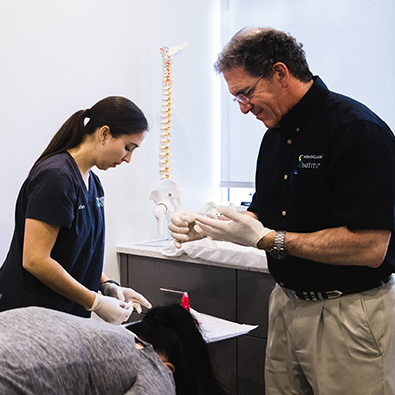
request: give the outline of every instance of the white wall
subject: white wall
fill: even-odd
[[[394,128],[395,47],[393,43],[395,2],[391,0],[335,0],[328,2],[309,0],[244,1],[238,0],[0,0],[0,110],[1,120],[0,143],[0,176],[2,181],[0,213],[0,265],[5,257],[13,231],[14,206],[18,191],[32,164],[67,117],[77,110],[86,108],[107,95],[125,95],[137,103],[148,116],[152,127],[142,147],[135,153],[131,164],[99,173],[106,192],[107,235],[105,270],[112,278],[119,278],[115,245],[157,238],[156,224],[152,214],[154,206],[148,196],[159,180],[158,157],[162,62],[159,50],[162,45],[173,46],[186,41],[190,44],[183,53],[173,58],[174,99],[173,146],[176,164],[176,178],[183,190],[183,208],[200,208],[207,200],[218,200],[220,144],[218,140],[220,101],[215,90],[222,78],[213,73],[213,64],[220,49],[220,4],[230,4],[235,11],[228,38],[240,27],[251,25],[271,26],[289,31],[304,44],[312,71],[321,75],[330,88],[351,96],[366,103]],[[260,130],[254,134],[260,144]],[[242,145],[253,136],[245,135]],[[254,161],[255,151],[248,160]]]
[[[146,114],[151,124],[151,129],[141,148],[134,154],[131,164],[99,173],[106,192],[107,241],[106,245],[105,270],[110,277],[118,279],[119,275],[115,249],[118,244],[130,243],[157,238],[156,225],[153,215],[154,203],[149,200],[149,194],[159,181],[158,159],[162,61],[159,50],[163,46],[175,46],[186,40],[189,44],[182,54],[174,57],[172,70],[174,99],[173,136],[172,142],[175,159],[175,175],[183,191],[183,208],[199,208],[208,200],[215,199],[219,180],[218,165],[214,149],[213,139],[217,135],[218,97],[210,93],[219,80],[212,67],[219,49],[219,0],[184,1],[180,0],[83,0],[1,0],[0,5],[0,113],[1,117],[0,148],[2,186],[0,212],[0,266],[6,255],[14,226],[14,207],[18,191],[32,164],[64,121],[75,111],[89,107],[102,98],[111,95],[123,95],[135,101]]]

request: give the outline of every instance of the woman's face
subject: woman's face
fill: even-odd
[[[130,135],[122,135],[116,138],[112,137],[109,130],[105,129],[99,133],[99,149],[96,158],[96,167],[102,170],[106,170],[112,167],[115,167],[122,164],[122,162],[130,162],[134,150],[140,146],[144,139],[147,132],[145,131]],[[100,129],[107,128],[108,127],[104,127]]]

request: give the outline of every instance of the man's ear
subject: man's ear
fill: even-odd
[[[175,367],[172,363],[168,362],[164,362],[166,366],[170,369],[173,374],[175,373]]]
[[[280,62],[277,62],[272,66],[273,74],[274,77],[278,78],[279,81],[287,86],[289,82],[289,71],[287,67],[284,63]]]

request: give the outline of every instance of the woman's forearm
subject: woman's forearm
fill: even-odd
[[[51,252],[56,241],[59,231],[59,227],[40,221],[31,219],[27,219],[25,225],[25,231],[22,266],[26,270],[51,289],[63,296],[87,308],[92,307],[96,295],[76,280],[56,261],[51,256]]]
[[[51,258],[44,259],[41,259],[36,262],[25,263],[23,267],[39,280],[55,292],[87,308],[92,306],[95,299],[95,294],[76,280],[57,262]]]

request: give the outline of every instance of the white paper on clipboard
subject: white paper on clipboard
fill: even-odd
[[[241,324],[198,312],[191,308],[190,311],[192,315],[196,318],[200,325],[201,332],[207,343],[211,343],[235,337],[243,335],[248,333],[258,327],[258,325]]]

